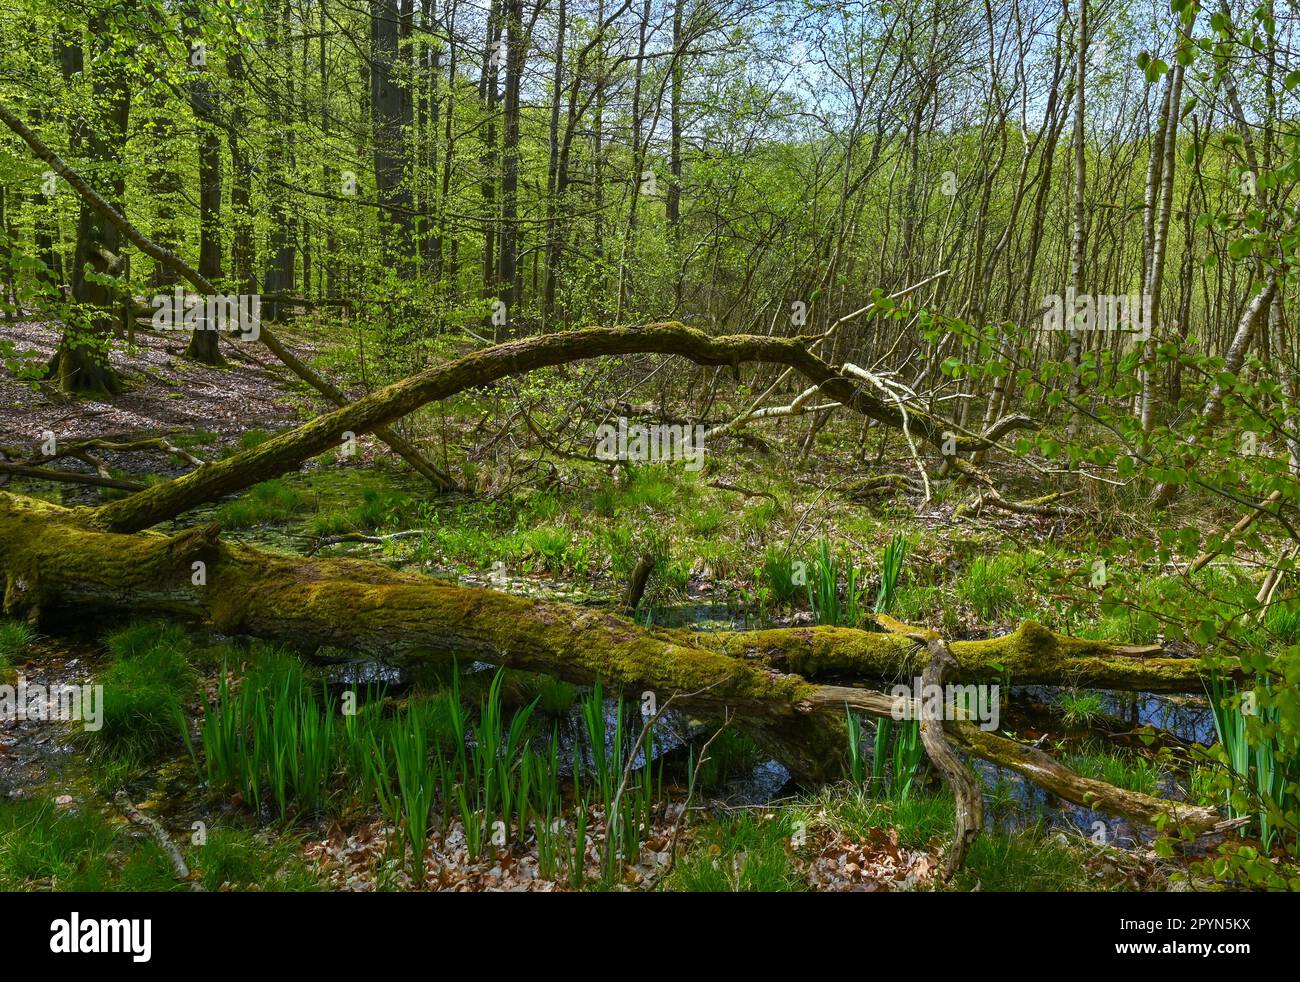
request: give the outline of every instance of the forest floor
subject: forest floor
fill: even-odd
[[[445,816],[422,871],[401,860],[400,827],[365,793],[368,778],[357,770],[312,809],[251,802],[192,759],[171,717],[179,710],[188,742],[199,746],[228,672],[248,691],[285,672],[279,653],[259,645],[161,624],[79,624],[53,637],[0,636],[0,668],[46,684],[74,677],[130,681],[146,695],[110,710],[155,721],[152,739],[121,738],[119,729],[50,738],[49,727],[9,720],[0,727],[0,886],[180,887],[157,844],[125,821],[112,799],[120,791],[160,815],[208,889],[395,889],[414,884],[450,889],[562,889],[576,886],[643,889],[932,889],[952,819],[952,801],[923,767],[907,789],[886,788],[886,775],[809,791],[786,786],[780,769],[740,734],[723,731],[675,849],[673,839],[707,721],[676,720],[685,734],[658,757],[660,789],[622,874],[610,876],[601,844],[603,813],[591,804],[582,876],[544,856],[547,843],[525,833],[503,849],[484,849],[454,814]],[[229,535],[284,551],[355,555],[468,583],[598,605],[614,604],[638,556],[652,554],[656,568],[640,618],[702,630],[812,622],[813,614],[788,575],[792,559],[814,561],[815,543],[822,536],[870,580],[892,535],[906,535],[910,547],[892,611],[953,638],[987,636],[1031,617],[1065,633],[1145,644],[1161,637],[1162,624],[1142,612],[1142,596],[1200,602],[1204,583],[1253,595],[1250,573],[1214,565],[1195,578],[1146,570],[1134,576],[1132,607],[1106,611],[1078,590],[1104,529],[1056,519],[954,513],[966,495],[940,482],[932,502],[899,493],[856,500],[837,490],[865,471],[907,471],[910,459],[845,427],[827,426],[809,463],[796,465],[756,443],[711,461],[703,470],[595,465],[531,452],[527,471],[507,455],[470,457],[460,469],[473,494],[434,495],[364,440],[356,458],[327,454],[303,469],[186,516],[185,523],[216,518]],[[172,431],[200,458],[229,454],[323,409],[319,401],[258,352],[214,370],[184,360],[178,338],[139,333],[123,397],[110,405],[59,400],[11,378],[0,378],[0,444],[32,445],[47,428],[61,438]],[[1202,851],[1159,857],[1147,832],[1051,798],[1014,776],[984,769],[990,831],[979,839],[954,889],[1160,889],[1187,885]],[[1206,702],[1195,698],[1021,687],[1002,725],[1062,756],[1076,769],[1131,789],[1203,801],[1204,764],[1171,765],[1161,747],[1187,752],[1214,740]],[[305,683],[327,700],[366,686],[377,715],[445,712],[449,679],[395,675],[343,652],[327,652],[329,665],[308,670]],[[553,732],[574,747],[590,736],[589,693],[509,671],[498,697],[508,714],[538,699],[534,740]],[[409,423],[429,453],[471,442],[503,393],[469,393]],[[492,674],[466,667],[454,690],[471,714],[487,710]],[[57,339],[45,326],[0,324],[0,334],[47,359]],[[117,493],[15,480],[13,489],[71,504]],[[114,454],[114,472],[169,474],[182,469],[139,454]],[[322,544],[329,535],[415,530],[423,534],[386,544]],[[1131,535],[1144,527],[1131,511],[1113,509],[1110,524]],[[70,842],[103,858],[86,864],[63,855]],[[317,341],[317,365],[332,366],[329,342]],[[594,710],[610,723],[620,710],[607,699]],[[558,793],[573,818],[573,789]],[[1009,479],[1033,486],[1030,472]]]
[[[210,368],[183,357],[186,337],[141,330],[135,334],[132,345],[113,348],[109,361],[123,376],[127,391],[110,402],[71,400],[45,387],[36,387],[12,374],[0,375],[0,444],[25,445],[41,442],[43,430],[53,432],[58,439],[81,439],[127,434],[211,432],[230,440],[253,428],[276,429],[299,420],[305,411],[323,408],[321,400],[309,400],[289,374],[268,352],[246,346],[226,346],[227,368]],[[0,321],[0,342],[12,342],[28,363],[44,364],[54,355],[59,339],[59,329],[43,321]]]

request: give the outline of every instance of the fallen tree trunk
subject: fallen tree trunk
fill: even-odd
[[[277,640],[310,652],[323,645],[345,648],[399,665],[455,657],[540,672],[580,684],[600,679],[611,692],[680,694],[679,703],[706,714],[733,715],[801,779],[816,780],[836,777],[843,751],[841,731],[846,707],[876,717],[893,717],[900,709],[894,697],[864,689],[824,684],[771,667],[754,654],[766,644],[789,662],[799,646],[828,651],[862,633],[825,628],[712,635],[646,630],[612,613],[447,584],[362,561],[278,555],[221,540],[215,523],[170,536],[151,533],[128,535],[87,528],[78,512],[37,500],[0,492],[0,575],[4,614],[34,621],[59,609],[108,609],[199,619],[221,632]],[[1217,827],[1221,818],[1214,809],[1165,801],[1080,777],[1037,751],[963,721],[946,721],[944,729],[954,743],[976,756],[1018,772],[1074,803],[1104,809],[1150,824],[1161,818],[1201,832]],[[724,652],[733,643],[750,653],[742,658]],[[897,635],[916,650],[918,636]]]
[[[1012,633],[985,640],[948,642],[956,663],[949,679],[962,682],[1001,681],[1013,684],[1044,684],[1159,692],[1204,693],[1208,679],[1198,659],[1156,657],[1163,651],[1158,645],[1136,646],[1062,636],[1033,621],[1025,621]],[[742,659],[814,679],[880,679],[920,675],[929,657],[924,643],[937,637],[936,632],[918,630],[888,617],[876,615],[879,632],[833,627],[800,628],[692,634],[696,644]]]

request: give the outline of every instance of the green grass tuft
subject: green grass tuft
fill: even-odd
[[[104,643],[116,661],[100,676],[99,683],[103,685],[103,725],[96,735],[100,746],[113,755],[142,762],[177,744],[183,703],[195,694],[199,680],[188,662],[189,641],[178,627],[154,622],[137,622],[108,636]]]

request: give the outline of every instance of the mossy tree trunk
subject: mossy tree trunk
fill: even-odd
[[[0,492],[0,575],[4,615],[34,621],[63,609],[128,611],[202,620],[223,633],[282,641],[309,656],[322,646],[342,647],[397,665],[462,658],[539,672],[580,684],[601,679],[607,689],[637,695],[648,690],[707,716],[733,716],[799,778],[809,781],[833,779],[841,772],[845,707],[879,718],[894,715],[894,697],[869,689],[819,683],[814,676],[830,667],[863,666],[869,651],[880,666],[892,655],[894,677],[926,663],[919,632],[884,634],[824,628],[714,634],[645,629],[614,613],[447,584],[362,561],[278,555],[221,540],[215,524],[173,535],[112,533],[87,527],[87,513]],[[1203,831],[1221,820],[1213,809],[1173,803],[1079,777],[1038,751],[965,722],[947,721],[943,730],[957,747],[1020,773],[1072,802],[1109,810],[1149,824],[1161,815]],[[1008,658],[1021,651],[1026,672],[1036,658],[1042,665],[1053,651],[1066,662],[1102,657],[1094,647],[1084,655],[1040,627],[1027,633],[1042,640],[1026,649],[1023,629],[1002,651]],[[952,645],[961,674],[987,672],[991,650]],[[835,657],[838,646],[855,646],[856,655],[846,660]],[[798,664],[813,678],[779,669]],[[886,621],[897,633],[906,627]]]

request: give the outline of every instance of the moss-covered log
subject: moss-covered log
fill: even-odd
[[[283,641],[309,653],[321,645],[341,647],[401,665],[437,658],[472,658],[584,683],[600,678],[610,690],[679,694],[682,704],[712,714],[733,713],[798,776],[813,780],[837,775],[843,744],[832,745],[846,707],[878,717],[893,715],[894,699],[878,691],[819,683],[775,666],[801,664],[793,652],[801,645],[832,652],[836,641],[852,643],[857,632],[820,629],[716,635],[646,630],[615,614],[485,590],[455,586],[362,561],[278,555],[221,540],[217,525],[195,528],[173,536],[150,533],[124,535],[85,527],[77,512],[37,500],[0,492],[0,577],[5,615],[34,621],[60,610],[127,610],[201,619],[223,632]],[[955,743],[975,755],[1017,771],[1068,800],[1150,822],[1162,814],[1203,831],[1220,821],[1214,809],[1178,805],[1085,779],[1015,741],[955,721],[946,725]],[[918,656],[912,639],[895,633],[887,643],[904,659],[898,674],[912,672]],[[769,664],[755,654],[763,643],[784,653]]]
[[[1205,686],[1200,659],[1160,657],[1160,646],[1136,646],[1062,636],[1033,621],[1026,621],[1012,633],[985,640],[948,642],[958,667],[951,674],[952,681],[1007,681],[1013,684],[1046,684],[1160,692],[1204,692]],[[919,676],[928,660],[926,642],[936,637],[932,631],[918,631],[888,617],[877,616],[879,632],[830,627],[735,632],[704,635],[698,643],[734,657],[814,679],[886,679]]]

